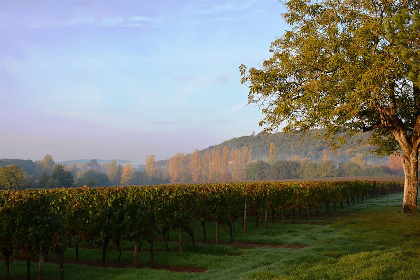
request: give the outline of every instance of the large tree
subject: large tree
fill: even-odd
[[[284,126],[284,131],[308,131],[315,128],[324,128],[323,135],[333,143],[341,143],[343,133],[348,136],[361,131],[371,131],[370,142],[376,146],[379,154],[401,153],[405,177],[404,195],[402,212],[417,212],[418,178],[418,158],[420,142],[420,18],[419,14],[420,4],[418,0],[292,0],[284,2],[288,11],[282,15],[291,28],[271,44],[272,57],[264,61],[262,67],[247,69],[245,65],[240,66],[243,83],[249,86],[249,103],[255,103],[259,105],[265,117],[260,123],[269,132],[275,130],[280,126]]]

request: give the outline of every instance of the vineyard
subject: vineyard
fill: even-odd
[[[150,266],[154,264],[154,241],[163,240],[167,247],[170,232],[179,232],[179,251],[183,250],[183,233],[188,235],[193,248],[197,248],[193,225],[200,222],[205,242],[206,240],[206,223],[216,224],[216,237],[215,242],[219,244],[219,229],[222,225],[228,228],[230,242],[234,242],[235,221],[240,220],[242,227],[239,231],[246,235],[250,219],[263,222],[265,227],[269,227],[269,222],[276,220],[284,222],[285,217],[292,219],[317,215],[322,211],[333,212],[339,207],[374,197],[402,191],[402,185],[394,182],[348,181],[331,181],[329,182],[266,182],[223,184],[206,184],[100,188],[81,188],[42,190],[10,191],[0,192],[0,247],[6,267],[6,278],[9,274],[9,266],[11,257],[27,261],[27,276],[30,280],[30,261],[35,258],[39,258],[39,279],[45,278],[43,269],[45,257],[48,253],[57,253],[60,265],[60,276],[64,279],[64,251],[70,247],[75,248],[77,260],[79,244],[93,248],[102,248],[102,265],[105,266],[107,252],[112,248],[121,252],[121,242],[130,242],[133,246],[133,267],[138,267],[138,256],[142,242],[147,244],[150,255]]]

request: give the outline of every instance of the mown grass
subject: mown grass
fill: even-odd
[[[137,269],[127,268],[98,267],[66,263],[65,268],[66,279],[119,279],[123,280],[136,279],[239,279],[243,280],[258,279],[420,279],[420,213],[416,215],[408,215],[400,214],[402,195],[396,194],[381,198],[370,199],[364,202],[346,206],[333,214],[303,219],[297,219],[293,225],[289,219],[283,225],[278,219],[265,229],[263,223],[256,227],[254,218],[249,219],[247,235],[243,234],[240,221],[236,224],[235,241],[256,243],[306,245],[307,247],[299,249],[287,248],[238,248],[227,244],[197,243],[197,252],[193,252],[188,236],[184,232],[184,252],[178,252],[177,232],[171,233],[170,252],[165,252],[163,242],[156,242],[155,262],[156,266],[185,266],[207,268],[203,273],[184,273],[146,268]],[[15,261],[11,265],[11,279],[25,279],[27,263]],[[80,250],[80,261],[101,260],[101,250]],[[46,279],[59,279],[58,265],[46,263]],[[207,224],[207,239],[214,242],[215,232],[215,224]],[[138,262],[145,267],[150,261],[149,252],[142,251]],[[114,250],[107,255],[107,263],[118,262],[118,252]],[[132,252],[123,251],[122,263],[132,264]],[[225,226],[221,232],[221,242],[227,242],[229,238],[228,230]],[[201,227],[197,225],[195,232],[197,242],[203,238]],[[31,266],[33,279],[38,279],[37,262]],[[66,252],[66,258],[75,258],[75,250],[70,248]],[[0,278],[5,276],[5,265],[0,265]]]

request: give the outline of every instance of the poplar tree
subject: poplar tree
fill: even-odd
[[[192,182],[196,183],[199,181],[200,177],[200,173],[201,167],[199,153],[198,149],[196,149],[190,156],[190,171],[192,178]]]
[[[299,131],[308,131],[312,129],[325,128],[319,131],[333,146],[343,144],[346,137],[359,132],[371,132],[369,142],[375,146],[377,154],[388,155],[397,152],[401,153],[405,179],[402,213],[417,213],[418,179],[418,159],[420,143],[420,6],[419,0],[318,0],[285,0],[287,11],[283,16],[292,29],[271,43],[272,58],[264,61],[262,67],[247,69],[245,65],[240,66],[242,84],[249,86],[248,103],[256,103],[262,110],[264,117],[260,124],[266,132],[276,131],[281,124],[286,132]]]
[[[276,150],[275,145],[272,141],[270,144],[269,155],[269,159],[270,165],[273,165],[275,160],[276,154]]]
[[[134,171],[130,163],[126,163],[123,168],[121,176],[121,183],[122,185],[126,185],[129,184],[134,172]]]
[[[121,175],[121,168],[118,163],[117,160],[113,160],[109,162],[107,166],[107,174],[110,180],[113,184],[117,185],[120,183]]]
[[[148,178],[150,184],[152,181],[152,179],[154,175],[155,171],[155,159],[154,155],[147,155],[145,161],[145,172]]]

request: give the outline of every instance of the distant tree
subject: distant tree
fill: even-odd
[[[121,180],[121,167],[116,160],[113,160],[109,162],[107,166],[107,173],[108,177],[112,183],[112,184],[116,185],[120,184]]]
[[[250,147],[248,150],[247,164],[251,164],[252,162],[253,157],[252,150]]]
[[[73,187],[74,185],[74,180],[72,175],[71,172],[65,170],[63,165],[58,164],[54,166],[53,171],[51,177],[53,184],[48,187]]]
[[[242,181],[244,176],[243,160],[242,149],[238,149],[232,148],[231,151],[231,161],[232,163],[231,170],[232,175],[231,176],[234,181]]]
[[[35,175],[31,174],[26,174],[28,173],[24,172],[25,181],[24,186],[26,188],[35,188],[36,186],[36,184]]]
[[[190,171],[193,184],[199,182],[200,176],[201,165],[200,162],[200,158],[198,149],[196,149],[190,156]]]
[[[362,174],[362,169],[357,163],[351,162],[342,162],[339,164],[338,173],[340,177],[354,177],[361,176]]]
[[[360,132],[371,132],[369,142],[377,147],[376,153],[388,155],[400,149],[402,156],[402,163],[405,174],[404,193],[402,213],[417,213],[419,152],[420,148],[420,38],[420,0],[371,0],[349,1],[311,0],[289,0],[284,3],[288,11],[283,14],[285,21],[293,27],[272,43],[271,47],[272,57],[263,62],[262,69],[241,67],[242,83],[249,85],[249,102],[258,104],[265,117],[260,123],[268,131],[272,131],[284,124],[284,131],[308,131],[315,128],[326,128],[322,132],[323,136],[333,144],[344,144],[343,132],[350,136]]]
[[[299,173],[298,173],[300,166],[299,162],[293,161],[284,160],[280,160],[271,165],[270,174],[270,179],[276,180],[285,179],[294,179],[299,178]]]
[[[121,184],[124,185],[130,184],[130,181],[133,175],[134,171],[130,163],[126,163],[123,168],[121,178]]]
[[[183,183],[190,182],[191,180],[191,174],[189,171],[189,161],[187,157],[182,153],[177,153],[176,155],[170,158],[169,162],[169,166],[170,182],[173,183]]]
[[[319,178],[321,177],[320,170],[320,164],[316,162],[305,160],[307,161],[303,161],[300,163],[299,176],[299,177],[304,179],[315,178]]]
[[[269,164],[261,160],[257,161],[246,166],[245,173],[246,180],[267,180],[269,175],[270,168]]]
[[[45,172],[38,177],[37,183],[37,187],[40,188],[48,188],[50,184],[50,176]]]
[[[90,160],[87,164],[86,162],[86,169],[92,169],[96,171],[100,171],[101,170],[101,166],[100,165],[96,159],[94,159]]]
[[[145,173],[147,177],[149,182],[147,183],[151,183],[155,173],[155,159],[154,155],[147,155],[145,161]]]
[[[220,173],[222,174],[229,173],[229,151],[226,145],[225,147],[224,145],[223,150],[221,162],[221,166]]]
[[[366,167],[367,166],[367,162],[363,159],[363,155],[361,153],[357,153],[354,157],[350,158],[350,162],[356,163],[357,164],[362,168]]]
[[[42,164],[44,171],[48,173],[48,174],[52,174],[55,163],[51,155],[49,154],[48,154],[43,158],[42,163]]]
[[[221,152],[217,149],[216,149],[212,151],[212,175],[211,180],[214,181],[219,181],[221,178],[221,165],[222,159],[220,153]]]
[[[24,187],[25,185],[25,178],[23,169],[15,165],[8,165],[10,166],[5,166],[0,168],[0,189],[5,190],[19,189]]]
[[[77,164],[73,163],[72,164],[68,164],[65,169],[71,173],[73,177],[73,178],[77,178],[77,174],[79,170],[77,166]]]
[[[145,173],[141,171],[134,171],[131,179],[130,180],[130,184],[135,185],[143,185],[145,181]],[[151,182],[153,185],[158,178],[156,176],[152,182]]]
[[[271,142],[270,144],[269,157],[269,161],[270,165],[273,165],[275,161],[276,155],[276,148],[274,142]]]
[[[244,171],[247,164],[248,166],[248,148],[247,146],[243,146],[242,149],[242,167]]]
[[[398,170],[402,169],[401,160],[402,160],[401,156],[400,156],[396,154],[393,154],[388,157],[388,159],[387,166],[392,170]]]
[[[338,174],[338,170],[334,162],[330,160],[326,160],[321,163],[320,164],[320,172],[319,174],[321,178],[330,177],[336,177]]]
[[[78,185],[83,186],[85,185],[89,187],[104,186],[110,186],[113,184],[112,183],[108,176],[104,173],[93,169],[89,169],[89,170],[82,172],[81,176],[77,179]]]

